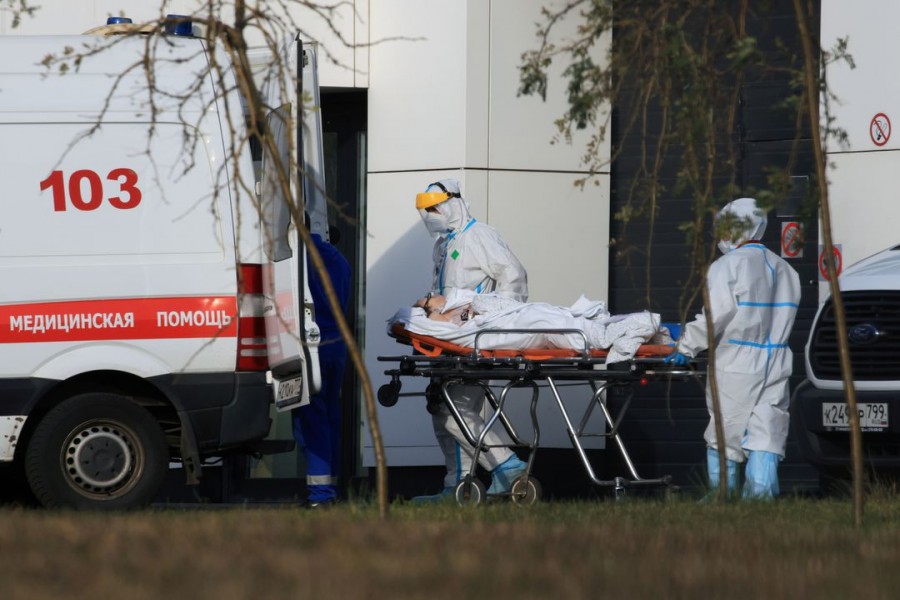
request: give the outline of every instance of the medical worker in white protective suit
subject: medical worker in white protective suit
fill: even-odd
[[[716,224],[722,238],[718,248],[725,254],[711,265],[707,275],[715,344],[715,367],[725,438],[724,444],[716,439],[710,390],[707,385],[707,403],[711,420],[705,432],[710,486],[718,487],[720,477],[718,451],[726,451],[728,490],[737,492],[740,464],[746,461],[743,497],[748,498],[770,498],[779,495],[778,463],[784,456],[789,424],[789,379],[792,369],[792,352],[787,344],[800,301],[800,278],[789,264],[759,243],[766,226],[766,215],[751,198],[740,198],[726,205],[717,215]],[[706,317],[702,314],[686,326],[675,352],[666,360],[682,366],[708,346]]]
[[[461,196],[458,180],[445,179],[428,185],[425,192],[417,195],[416,206],[427,229],[435,240],[433,253],[434,267],[432,291],[444,295],[457,288],[472,290],[478,293],[492,292],[524,302],[528,295],[526,270],[494,228],[477,221],[470,215],[468,204]],[[471,469],[474,448],[467,442],[447,407],[442,402],[437,413],[433,415],[434,430],[444,456],[447,470],[442,491],[438,495],[416,497],[414,501],[438,500],[453,493],[455,486]],[[487,492],[491,494],[509,493],[512,483],[526,470],[526,464],[507,448],[498,447],[479,452],[479,464],[492,473],[492,482]],[[476,436],[482,431],[485,423],[481,415],[485,394],[480,386],[452,386],[450,394],[462,417]],[[503,439],[489,431],[484,442],[488,445],[503,444]]]

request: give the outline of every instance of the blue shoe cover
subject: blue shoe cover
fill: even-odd
[[[743,499],[771,499],[778,496],[780,492],[777,472],[780,456],[774,453],[765,451],[750,451],[745,472],[745,483],[743,489]]]
[[[455,488],[453,487],[446,487],[436,494],[430,495],[425,495],[413,497],[411,500],[412,503],[437,503],[447,501],[453,499]]]
[[[509,494],[513,483],[527,470],[527,463],[519,459],[515,454],[509,458],[492,471],[492,481],[490,486],[487,491],[487,495],[494,495]]]
[[[713,491],[718,489],[720,477],[719,464],[719,455],[718,451],[712,448],[707,448],[707,467],[710,487]],[[726,461],[727,477],[727,491],[730,493],[736,493],[739,486],[739,463],[728,458]]]

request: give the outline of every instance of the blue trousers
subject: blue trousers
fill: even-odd
[[[347,350],[343,341],[330,341],[319,346],[319,356],[322,379],[322,386],[319,392],[311,396],[310,404],[292,410],[292,416],[294,435],[299,447],[304,447],[307,460],[307,478],[308,502],[322,502],[336,499],[338,495],[337,486],[341,436],[340,396],[346,363]]]

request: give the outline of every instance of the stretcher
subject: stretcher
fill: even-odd
[[[582,331],[565,329],[487,330],[477,333],[473,347],[464,347],[430,336],[412,333],[396,322],[388,333],[399,342],[412,346],[417,354],[378,357],[378,361],[398,363],[384,372],[391,380],[378,390],[378,400],[384,407],[394,406],[400,398],[403,377],[421,377],[429,380],[425,395],[429,412],[435,412],[444,404],[475,451],[472,469],[453,490],[458,504],[479,504],[488,500],[485,488],[475,474],[478,454],[491,447],[484,443],[486,433],[499,422],[512,440],[512,446],[528,450],[527,470],[514,482],[509,496],[512,502],[526,505],[539,501],[541,494],[541,485],[531,474],[540,440],[540,429],[537,418],[537,404],[543,391],[549,391],[563,419],[569,437],[590,481],[595,485],[613,488],[616,498],[623,497],[628,486],[670,486],[671,476],[646,479],[639,475],[619,431],[637,386],[661,379],[686,380],[701,377],[702,371],[692,367],[675,367],[665,363],[664,358],[672,352],[672,347],[663,345],[642,345],[631,360],[606,367],[607,350],[591,349]],[[561,349],[483,349],[480,342],[488,336],[506,333],[581,334],[585,346],[579,350]],[[449,390],[456,385],[479,385],[483,390],[492,410],[483,430],[476,435],[466,423],[454,404]],[[596,475],[584,447],[583,440],[595,437],[612,438],[621,454],[630,476],[603,480]],[[509,391],[516,388],[531,389],[530,412],[532,435],[527,441],[519,433],[504,413]],[[590,399],[583,414],[576,420],[559,392],[562,385],[576,387],[583,386]],[[618,388],[624,400],[614,415],[607,404],[607,391]],[[589,420],[598,408],[602,413],[606,425],[601,432],[589,428]],[[498,397],[494,392],[491,381],[502,387]]]

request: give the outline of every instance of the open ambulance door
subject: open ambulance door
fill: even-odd
[[[321,388],[318,354],[320,336],[308,283],[308,266],[305,249],[297,228],[306,227],[298,218],[306,217],[311,231],[327,239],[327,221],[321,115],[314,48],[295,39],[286,49],[279,64],[289,73],[296,73],[296,79],[286,83],[278,75],[269,80],[280,82],[276,90],[270,90],[267,96],[270,108],[267,126],[277,148],[277,157],[267,150],[263,151],[261,198],[266,227],[263,236],[265,263],[263,271],[268,356],[277,410],[284,411],[308,403],[310,395]],[[290,179],[290,198],[284,198],[284,190],[275,161],[287,167],[284,171]],[[300,165],[299,173],[290,171],[290,165]],[[291,160],[295,151],[298,159]]]

